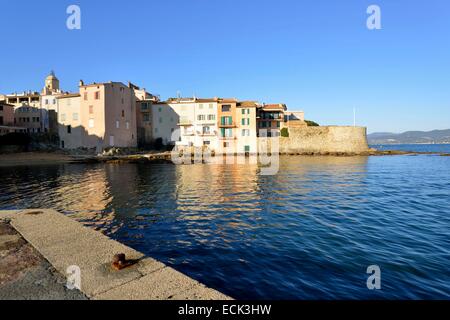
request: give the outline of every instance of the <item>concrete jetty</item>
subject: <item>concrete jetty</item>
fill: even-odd
[[[68,268],[72,266],[80,267],[81,285],[80,289],[89,299],[108,300],[164,300],[168,299],[179,300],[230,300],[230,297],[210,288],[164,264],[135,250],[109,238],[101,233],[86,227],[74,220],[54,210],[32,209],[28,210],[20,210],[0,211],[0,220],[9,222],[12,227],[48,261],[61,275],[66,276]],[[113,257],[119,253],[124,253],[127,259],[137,261],[133,265],[118,271],[113,268],[111,264]]]

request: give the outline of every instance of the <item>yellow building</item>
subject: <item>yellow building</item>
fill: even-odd
[[[256,102],[252,101],[237,102],[236,116],[238,128],[237,129],[237,148],[236,153],[241,154],[257,154],[257,126],[256,117],[257,107],[260,105]]]

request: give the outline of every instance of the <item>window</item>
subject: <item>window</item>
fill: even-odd
[[[244,125],[245,125],[245,120],[247,120],[243,118],[242,120],[241,118],[241,124]]]
[[[125,117],[125,112],[126,111],[122,110],[121,115],[123,117]]]
[[[89,114],[93,114],[94,112],[93,106],[91,104],[89,107]]]
[[[146,122],[150,121],[150,115],[148,113],[144,113],[143,116],[143,121]]]
[[[141,110],[148,110],[148,103],[144,102],[141,104]]]
[[[126,129],[129,130],[130,128],[129,122],[127,120],[126,125]]]
[[[231,111],[231,105],[222,105],[222,112],[227,112]]]
[[[99,100],[100,98],[100,93],[101,92],[97,91],[95,93],[95,100]]]
[[[245,119],[247,120],[247,125],[250,125],[250,118]]]
[[[119,129],[120,127],[120,123],[117,119],[116,121],[116,128]]]
[[[3,118],[4,117],[0,116],[0,125],[3,125],[4,123]]]
[[[199,104],[199,109],[203,109],[203,104]]]
[[[203,132],[203,134],[210,134],[210,127],[208,126],[204,126],[202,130]]]
[[[4,106],[0,105],[0,111],[3,111],[3,107]]]
[[[53,104],[56,104],[56,99],[53,99]]]
[[[45,99],[45,105],[48,105],[49,103],[48,99]]]
[[[246,110],[247,109],[242,109],[242,114],[244,115]]]
[[[221,128],[221,137],[232,137],[232,129],[226,128]]]
[[[247,114],[250,114],[250,109],[247,109]]]
[[[244,136],[250,136],[250,130],[248,129],[242,129],[242,131],[241,135]]]
[[[221,117],[221,125],[232,125],[232,117],[230,116],[225,116]]]
[[[208,115],[208,120],[215,120],[216,119],[215,115],[210,115],[212,114]]]
[[[209,105],[209,109],[213,109],[213,104],[211,102]]]
[[[159,117],[159,123],[162,123],[163,121],[162,117]]]
[[[71,134],[71,125],[68,125],[67,128],[67,133],[70,134]]]
[[[223,145],[225,148],[229,147],[230,143],[229,145],[229,142],[224,142]]]
[[[88,127],[90,128],[94,128],[94,119],[89,119],[88,123]]]
[[[210,145],[210,141],[205,141],[204,140],[203,145]]]
[[[73,117],[72,117],[74,121],[78,121],[79,119],[78,113],[73,113]]]
[[[198,120],[201,121],[205,120],[206,116],[204,115],[198,115]]]

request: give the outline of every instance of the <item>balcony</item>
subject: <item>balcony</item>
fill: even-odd
[[[237,126],[235,122],[231,122],[233,123],[220,123],[218,126],[218,127],[223,128],[236,128]]]
[[[193,124],[194,123],[190,120],[180,120],[180,122],[176,125],[181,126],[192,126]]]
[[[220,140],[236,140],[237,138],[236,136],[228,137],[224,137],[220,136],[219,139]]]
[[[205,125],[215,125],[217,122],[217,120],[213,119],[215,120],[208,120],[204,119],[206,120],[197,120],[197,123]]]
[[[255,117],[259,120],[268,120],[266,121],[275,120],[273,121],[280,120],[284,120],[284,116],[280,115],[281,116],[270,116],[258,115]]]
[[[212,132],[203,132],[197,131],[197,134],[200,136],[216,136],[217,134],[217,132],[216,131]]]

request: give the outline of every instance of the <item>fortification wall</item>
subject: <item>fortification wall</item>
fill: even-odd
[[[289,137],[280,137],[280,153],[359,153],[369,151],[367,140],[367,131],[365,127],[339,126],[325,126],[321,127],[313,127],[289,128]]]

